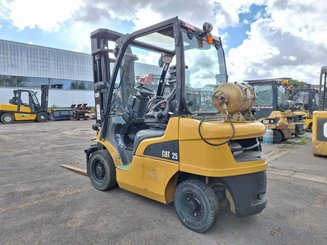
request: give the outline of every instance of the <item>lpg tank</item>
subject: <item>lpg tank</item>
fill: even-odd
[[[226,114],[226,108],[228,112],[232,117],[236,115],[243,115],[244,119],[252,119],[252,114],[250,111],[255,103],[255,93],[252,87],[248,84],[240,83],[234,82],[236,83],[227,83],[223,84],[215,89],[213,95],[212,100],[213,104],[220,113]],[[242,118],[239,119],[243,120]]]

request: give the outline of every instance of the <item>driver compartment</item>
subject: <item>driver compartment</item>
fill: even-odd
[[[119,86],[120,90],[126,90],[120,93],[118,89],[115,91],[116,95],[113,99],[117,100],[120,95],[130,93],[127,100],[127,104],[123,111],[119,112],[121,105],[116,103],[112,109],[115,113],[109,117],[109,130],[106,136],[118,151],[122,162],[122,168],[126,168],[131,162],[141,142],[146,139],[162,137],[165,133],[170,116],[173,115],[176,105],[176,66],[169,67],[170,63],[165,63],[158,82],[158,86],[156,91],[152,90],[154,84],[140,83],[136,85],[131,90],[130,84],[122,82]],[[132,74],[136,71],[134,61],[138,59],[133,55],[135,59],[130,61],[131,63],[123,66],[130,68],[123,74]],[[124,97],[119,100],[124,102]],[[115,133],[109,133],[110,131]]]

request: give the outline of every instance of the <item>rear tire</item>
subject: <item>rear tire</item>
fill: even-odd
[[[283,136],[281,132],[277,130],[273,130],[273,143],[277,143],[277,144],[282,142],[283,138]]]
[[[116,178],[116,168],[112,159],[109,154],[107,150],[99,150],[95,152],[94,152],[89,159],[87,168],[87,172],[90,178],[91,183],[96,189],[101,191],[105,191],[109,190],[113,188],[117,185]]]
[[[6,124],[8,124],[13,123],[14,119],[14,117],[12,113],[6,113],[2,114],[0,119],[1,123]]]
[[[194,179],[184,181],[177,186],[174,197],[174,205],[178,216],[184,226],[191,230],[199,233],[203,233],[209,230],[213,224],[216,218],[218,211],[219,206],[217,197],[212,189],[202,181]]]
[[[48,116],[46,112],[39,112],[38,114],[37,112],[36,121],[39,122],[46,122],[48,120]]]

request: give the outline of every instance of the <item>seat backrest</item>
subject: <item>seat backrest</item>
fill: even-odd
[[[138,123],[139,122],[143,122],[145,117],[146,111],[147,106],[149,99],[144,97],[140,95],[130,95],[128,101],[128,106],[127,110],[132,114],[134,122]]]

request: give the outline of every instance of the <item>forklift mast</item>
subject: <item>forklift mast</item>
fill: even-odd
[[[109,57],[110,52],[114,55],[115,49],[109,49],[108,44],[110,42],[115,42],[124,35],[107,29],[99,29],[91,33],[91,44],[92,56],[93,72],[95,99],[96,121],[96,125],[100,126],[105,116],[109,114],[107,112],[108,110],[107,105],[108,99],[110,100],[108,93],[109,87],[109,83],[111,79],[111,68],[116,60]]]
[[[326,82],[327,74],[327,66],[323,66],[322,68],[321,66],[320,80],[319,89],[319,93],[321,97],[321,109],[323,110],[327,110],[327,103],[326,99],[327,91],[326,93],[327,86]]]
[[[41,109],[45,111],[49,110],[48,109],[48,100],[49,90],[49,86],[47,85],[41,85]]]

